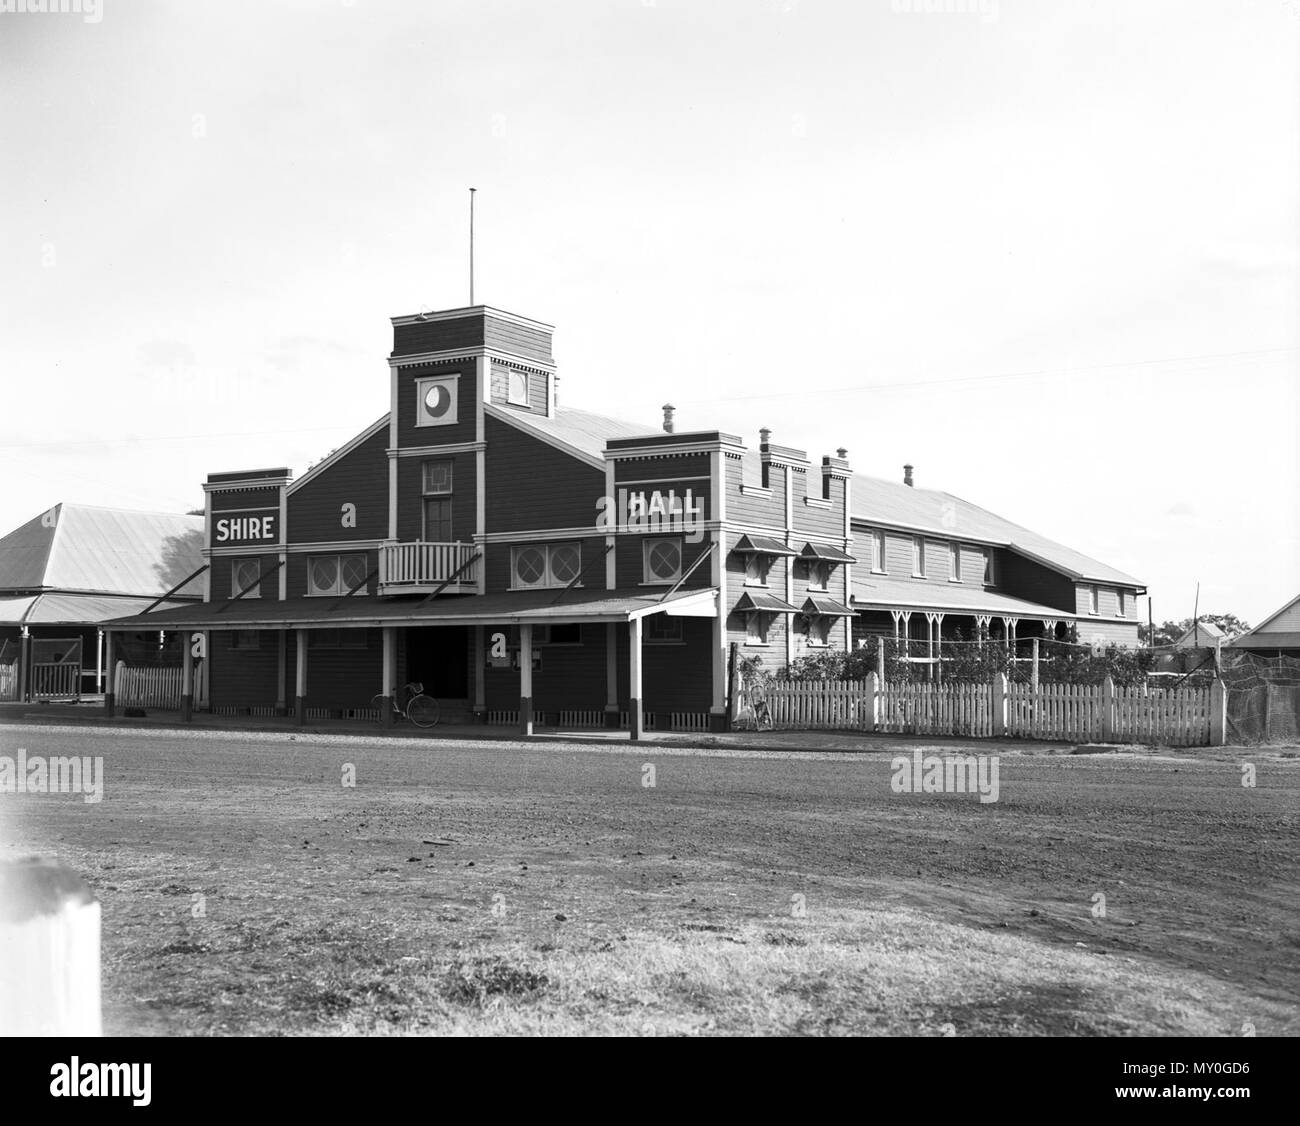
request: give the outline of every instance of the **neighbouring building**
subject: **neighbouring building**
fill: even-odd
[[[77,696],[97,693],[105,677],[103,622],[142,611],[169,594],[159,605],[171,609],[203,598],[200,579],[176,588],[203,566],[203,517],[59,503],[0,539],[0,699],[39,699]],[[129,631],[121,636],[121,650],[129,648],[142,657],[149,650],[162,648],[157,631],[136,637]]]
[[[1234,650],[1254,653],[1265,656],[1300,657],[1300,595],[1297,596],[1268,617],[1253,629],[1239,636],[1229,643]]]
[[[1009,638],[1056,634],[1074,622],[1083,637],[1136,643],[1138,581],[949,495],[854,475],[843,448],[816,461],[763,431],[754,447],[725,430],[676,430],[670,405],[656,426],[616,420],[558,404],[551,326],[483,305],[393,319],[389,411],[296,480],[283,468],[211,473],[206,483],[204,603],[115,622],[122,630],[173,629],[197,635],[184,651],[206,654],[207,697],[215,711],[315,717],[368,714],[375,695],[417,680],[455,716],[504,723],[668,729],[720,728],[726,723],[729,653],[761,654],[768,669],[828,648],[848,648],[876,634],[943,637],[964,626]]]

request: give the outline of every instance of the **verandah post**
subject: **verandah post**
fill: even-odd
[[[519,721],[522,734],[530,737],[533,733],[533,643],[532,624],[523,622],[520,626],[520,694]]]
[[[193,692],[194,670],[193,644],[187,632],[181,631],[179,635],[181,640],[182,654],[181,715],[182,722],[188,723],[192,721],[193,711]]]
[[[381,684],[381,693],[384,698],[381,721],[384,726],[391,727],[395,721],[394,711],[396,656],[396,629],[391,626],[384,626],[381,633],[382,643]]]
[[[295,633],[296,651],[295,676],[295,722],[302,726],[305,722],[307,679],[307,662],[308,658],[307,631],[299,628]]]
[[[642,619],[636,618],[629,622],[630,657],[629,672],[629,726],[631,741],[639,740],[643,733],[642,664]]]
[[[105,630],[105,637],[105,676],[104,713],[108,718],[114,715],[116,689],[116,647],[115,632],[111,630]]]

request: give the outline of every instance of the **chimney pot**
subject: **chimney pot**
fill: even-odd
[[[759,434],[761,444],[767,444],[770,442],[771,434],[771,430],[765,427],[760,429]]]
[[[847,457],[848,449],[841,447],[836,450],[838,459],[845,460]]]
[[[914,485],[913,476],[913,465],[909,464],[905,464],[904,469],[904,484],[910,487]]]
[[[675,407],[671,404],[664,404],[662,408],[663,412],[663,430],[667,433],[674,433],[674,417]]]

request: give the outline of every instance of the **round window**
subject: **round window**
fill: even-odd
[[[551,565],[553,577],[559,582],[568,583],[577,578],[580,570],[580,549],[575,545],[565,545],[555,546],[551,552]]]
[[[519,550],[515,557],[515,566],[516,578],[519,585],[527,586],[536,585],[544,579],[546,569],[544,552],[541,548],[528,547]]]
[[[676,578],[681,569],[681,544],[674,540],[661,540],[652,544],[648,551],[648,565],[653,578],[666,580]]]

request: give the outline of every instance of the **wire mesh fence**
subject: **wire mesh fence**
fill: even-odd
[[[1224,656],[1221,673],[1226,689],[1226,722],[1229,743],[1300,743],[1300,658],[1270,657],[1247,653],[1234,654]]]

